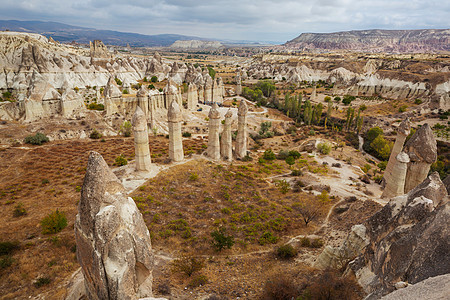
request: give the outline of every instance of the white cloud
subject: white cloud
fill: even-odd
[[[282,42],[294,38],[302,32],[330,32],[344,30],[381,28],[379,29],[389,29],[449,28],[448,17],[450,13],[450,2],[433,0],[381,0],[377,1],[361,0],[317,0],[313,2],[304,0],[232,0],[228,1],[220,0],[197,1],[193,0],[79,0],[75,1],[45,0],[2,0],[0,15],[1,19],[37,20],[54,21],[81,26],[122,31],[128,31],[146,34],[173,33],[215,38],[258,40],[274,40]]]

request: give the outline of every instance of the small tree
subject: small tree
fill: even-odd
[[[321,215],[320,204],[310,201],[307,203],[303,203],[301,204],[296,208],[302,217],[304,222],[305,222],[305,226],[308,226],[309,223],[317,219]]]
[[[158,82],[158,80],[157,76],[152,76],[150,80],[153,84],[154,83]]]
[[[213,239],[212,244],[216,251],[220,251],[226,248],[229,249],[234,245],[234,237],[230,235],[227,235],[225,229],[222,227],[218,228],[220,229],[214,231],[210,234]]]
[[[57,233],[59,232],[67,226],[67,219],[64,213],[59,211],[58,208],[56,211],[51,213],[44,218],[41,222],[42,232],[44,234],[48,234]]]
[[[36,145],[41,145],[44,143],[49,142],[49,138],[46,135],[39,132],[32,136],[27,136],[24,141],[26,143]]]
[[[126,137],[130,137],[132,132],[132,126],[131,122],[127,121],[124,121],[120,128],[120,132]]]

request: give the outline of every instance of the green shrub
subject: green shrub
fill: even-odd
[[[122,94],[129,94],[129,91],[126,89],[125,88],[122,92]]]
[[[18,217],[26,215],[27,213],[26,209],[24,208],[22,203],[20,203],[16,205],[13,211],[13,217]]]
[[[158,80],[157,76],[152,76],[150,80],[150,81],[154,83],[158,82]]]
[[[56,211],[51,213],[42,219],[41,223],[42,231],[43,234],[50,234],[57,233],[64,229],[67,225],[67,219],[64,213],[65,212],[61,212],[57,209]]]
[[[271,231],[265,231],[261,236],[258,241],[259,244],[261,245],[270,244],[268,243],[273,244],[277,243],[278,239],[278,237],[274,235]]]
[[[378,168],[382,169],[380,170],[385,170],[388,162],[386,161],[381,161],[381,162],[377,164]]]
[[[282,160],[284,160],[289,157],[289,151],[285,150],[282,150],[278,153],[277,158],[277,159]]]
[[[130,137],[132,132],[132,125],[130,121],[124,121],[122,125],[120,127],[120,132],[126,137]]]
[[[191,181],[197,181],[198,179],[198,174],[195,172],[190,174],[189,179]]]
[[[21,244],[17,241],[8,241],[4,242],[0,242],[0,256],[7,255],[11,255],[15,250],[19,249],[20,245]]]
[[[217,230],[216,230],[211,233],[211,237],[213,238],[212,244],[213,248],[217,251],[220,251],[226,248],[229,249],[234,245],[234,237],[230,235],[227,235],[225,229],[222,227]]]
[[[321,143],[319,143],[317,147],[317,148],[321,154],[328,155],[331,151],[331,145],[329,143],[325,142]]]
[[[51,280],[49,277],[45,276],[46,277],[39,277],[34,283],[34,285],[38,288],[43,286],[46,285],[50,284]]]
[[[285,160],[286,163],[291,166],[291,165],[295,164],[295,161],[294,157],[290,156],[288,156]]]
[[[275,160],[276,158],[276,156],[274,152],[270,149],[269,149],[265,151],[263,155],[263,159],[268,160]]]
[[[423,103],[424,102],[420,99],[418,98],[416,99],[415,99],[414,103],[418,105]]]
[[[91,103],[87,105],[87,109],[92,110],[94,110],[103,111],[105,108],[103,104],[99,104],[94,102],[92,103]]]
[[[408,107],[407,105],[401,105],[403,106],[399,107],[398,111],[401,112],[406,112],[406,111]]]
[[[150,90],[155,89],[155,86],[153,84],[149,84],[151,85],[148,85],[148,89]]]
[[[1,257],[0,260],[0,269],[4,269],[10,267],[12,264],[14,260],[13,259],[11,256],[7,255],[8,256]]]
[[[297,251],[292,245],[288,244],[284,245],[283,245],[277,248],[275,253],[277,257],[281,258],[282,259],[289,259],[294,257],[297,255]]]
[[[195,273],[199,271],[204,267],[204,263],[203,260],[192,257],[184,256],[177,259],[172,262],[172,269],[174,272],[181,273],[189,277]]]
[[[46,135],[39,132],[32,136],[27,136],[24,141],[25,143],[30,144],[37,145],[41,145],[44,143],[49,142],[49,138]]]
[[[302,156],[301,155],[298,151],[294,150],[290,150],[289,152],[289,156],[293,157],[294,159],[298,159]]]
[[[279,187],[280,191],[282,194],[286,194],[290,189],[290,185],[287,181],[283,179],[284,180],[280,180],[275,183],[276,186]]]
[[[95,128],[91,133],[89,137],[92,139],[100,139],[102,136],[103,135],[96,130]]]
[[[187,138],[192,136],[193,135],[189,132],[183,132],[182,135],[183,137],[187,137]]]
[[[301,176],[303,175],[303,171],[301,170],[292,170],[291,175],[292,176]]]
[[[189,282],[188,287],[193,288],[197,287],[202,286],[208,283],[208,280],[206,276],[204,275],[197,275]]]
[[[117,84],[117,85],[121,86],[122,85],[122,81],[116,77],[115,76],[115,80]]]
[[[122,155],[120,155],[116,157],[114,165],[118,166],[122,166],[127,165],[128,162],[126,158],[121,154]]]

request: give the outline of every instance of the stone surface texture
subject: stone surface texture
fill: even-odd
[[[125,196],[123,187],[99,153],[90,152],[75,224],[75,235],[77,246],[77,257],[82,269],[88,299],[136,299],[152,296],[152,280],[153,258],[149,232],[142,217],[132,198]]]
[[[232,119],[232,113],[230,108],[225,115],[225,119],[222,133],[221,137],[221,141],[220,150],[222,159],[226,160],[227,161],[231,161],[233,153],[232,152],[232,135],[231,131]]]
[[[220,114],[218,108],[218,106],[215,102],[212,106],[208,115],[209,121],[208,147],[207,150],[208,157],[214,160],[220,160],[220,141],[219,137],[220,123]]]
[[[450,221],[450,204],[445,186],[435,171],[427,179],[408,193],[391,199],[383,208],[362,224],[366,227],[366,232],[368,239],[368,244],[357,258],[349,264],[349,268],[354,272],[360,284],[369,295],[367,299],[376,299],[394,290],[396,282],[403,281],[414,284],[431,277],[450,273],[450,229],[448,225]]]
[[[148,131],[147,120],[146,116],[142,110],[138,105],[132,119],[132,123],[134,134],[135,155],[135,159],[136,171],[149,171],[151,167],[151,159],[149,146]]]
[[[247,155],[247,116],[248,108],[245,100],[241,100],[240,103],[238,110],[238,127],[236,140],[236,144],[235,153],[236,157],[241,159]]]
[[[405,184],[405,192],[408,192],[422,182],[427,177],[431,164],[437,160],[437,144],[432,130],[428,124],[425,124],[417,130],[414,134],[406,143],[404,147],[404,152],[407,153],[411,161],[408,165],[408,169]]]
[[[397,155],[402,151],[406,138],[410,134],[411,123],[409,118],[405,118],[398,127],[397,132],[397,136],[393,148],[392,148],[390,157],[385,170],[383,179],[384,185],[392,179],[395,180],[395,177],[392,176],[392,169],[396,161]]]
[[[405,181],[408,168],[408,163],[410,162],[409,157],[405,152],[401,152],[396,156],[394,164],[391,170],[391,174],[389,178],[390,178],[386,183],[385,188],[381,197],[384,198],[390,198],[405,194],[404,193]]]
[[[183,146],[182,141],[182,134],[181,130],[182,114],[180,108],[177,101],[172,101],[169,107],[168,112],[168,119],[169,141],[169,158],[175,162],[182,161],[184,158]]]

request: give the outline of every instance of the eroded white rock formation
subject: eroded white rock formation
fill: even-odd
[[[410,161],[409,157],[405,152],[400,152],[396,157],[390,172],[390,179],[386,181],[386,185],[381,198],[390,198],[405,194],[404,193],[404,190],[407,172],[408,168],[408,164]]]
[[[210,158],[214,160],[220,160],[220,142],[219,138],[220,122],[220,114],[218,110],[218,106],[215,102],[211,108],[208,116],[209,120],[209,125],[208,144],[207,153]]]
[[[148,133],[147,119],[145,114],[138,105],[132,119],[132,123],[134,134],[135,155],[135,159],[136,171],[150,171],[151,165],[151,159],[149,146]]]
[[[245,100],[241,100],[240,103],[238,110],[238,127],[236,141],[235,154],[237,158],[244,158],[247,154],[247,116],[248,108]]]
[[[100,154],[96,152],[90,152],[75,224],[75,235],[77,246],[77,259],[81,266],[88,299],[136,299],[152,296],[152,280],[153,258],[149,232],[141,215],[132,198],[126,197],[125,190],[117,178],[112,172]]]
[[[221,139],[220,151],[222,159],[226,160],[227,161],[231,161],[232,159],[232,135],[231,131],[232,119],[232,113],[230,108],[225,115],[225,118]]]
[[[169,142],[169,158],[175,162],[182,161],[184,157],[181,128],[182,116],[181,110],[176,100],[172,102],[169,107],[167,116],[168,118]]]

